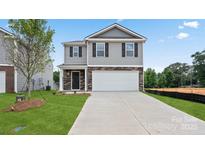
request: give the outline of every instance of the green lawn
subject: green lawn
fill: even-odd
[[[22,112],[0,112],[0,134],[40,134],[38,135],[54,134],[58,135],[63,134],[67,134],[74,122],[82,108],[85,102],[89,95],[60,95],[62,96],[53,95],[51,91],[41,91],[42,95],[46,98],[48,102],[40,108],[35,108]],[[11,104],[15,101],[16,94],[0,94],[0,110],[7,108]],[[42,99],[39,91],[35,91],[31,93],[33,98],[38,98]],[[13,129],[20,126],[25,127],[25,128],[17,132]]]
[[[205,121],[205,104],[198,103],[185,100],[181,99],[180,99],[164,96],[154,94],[146,93],[147,94],[173,107],[189,114],[200,119]]]

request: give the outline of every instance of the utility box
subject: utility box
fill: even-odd
[[[25,100],[25,96],[23,95],[17,95],[16,98],[16,102],[20,102]]]

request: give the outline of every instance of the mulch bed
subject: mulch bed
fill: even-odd
[[[14,104],[10,105],[11,106],[6,109],[2,111],[9,112],[19,112],[27,110],[31,108],[42,107],[40,106],[44,105],[44,102],[41,100],[27,100],[19,102],[18,102]]]
[[[69,93],[63,92],[59,92],[57,93],[53,93],[53,95],[62,96],[83,96],[84,95],[91,96],[91,93],[77,93],[79,92],[75,93],[73,92]]]
[[[70,93],[68,92],[69,93],[63,92],[56,92],[58,93],[53,93],[53,95],[61,96],[62,95],[66,95],[64,96],[68,95],[69,97],[69,95],[73,96],[77,95],[78,96],[83,96],[84,95],[91,96],[91,93],[87,93],[79,92],[81,93],[75,92],[77,93],[71,92]]]
[[[78,93],[74,94],[64,94],[62,95],[67,95],[76,96],[74,95],[79,96],[83,96],[84,95],[91,96],[91,94],[89,93]]]

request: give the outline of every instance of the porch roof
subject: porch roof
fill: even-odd
[[[87,67],[87,65],[86,64],[82,65],[84,64],[63,64],[56,66],[59,67],[61,69],[86,69]]]

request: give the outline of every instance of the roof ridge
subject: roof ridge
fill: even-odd
[[[146,37],[140,34],[139,34],[136,32],[127,28],[127,27],[120,25],[122,24],[116,23],[114,23],[110,25],[105,27],[106,28],[103,28],[85,37],[84,39],[88,38],[94,35],[95,34],[105,30],[109,28],[110,27],[115,26],[115,25],[120,27],[130,32],[135,34],[136,35],[145,39],[148,39]]]

